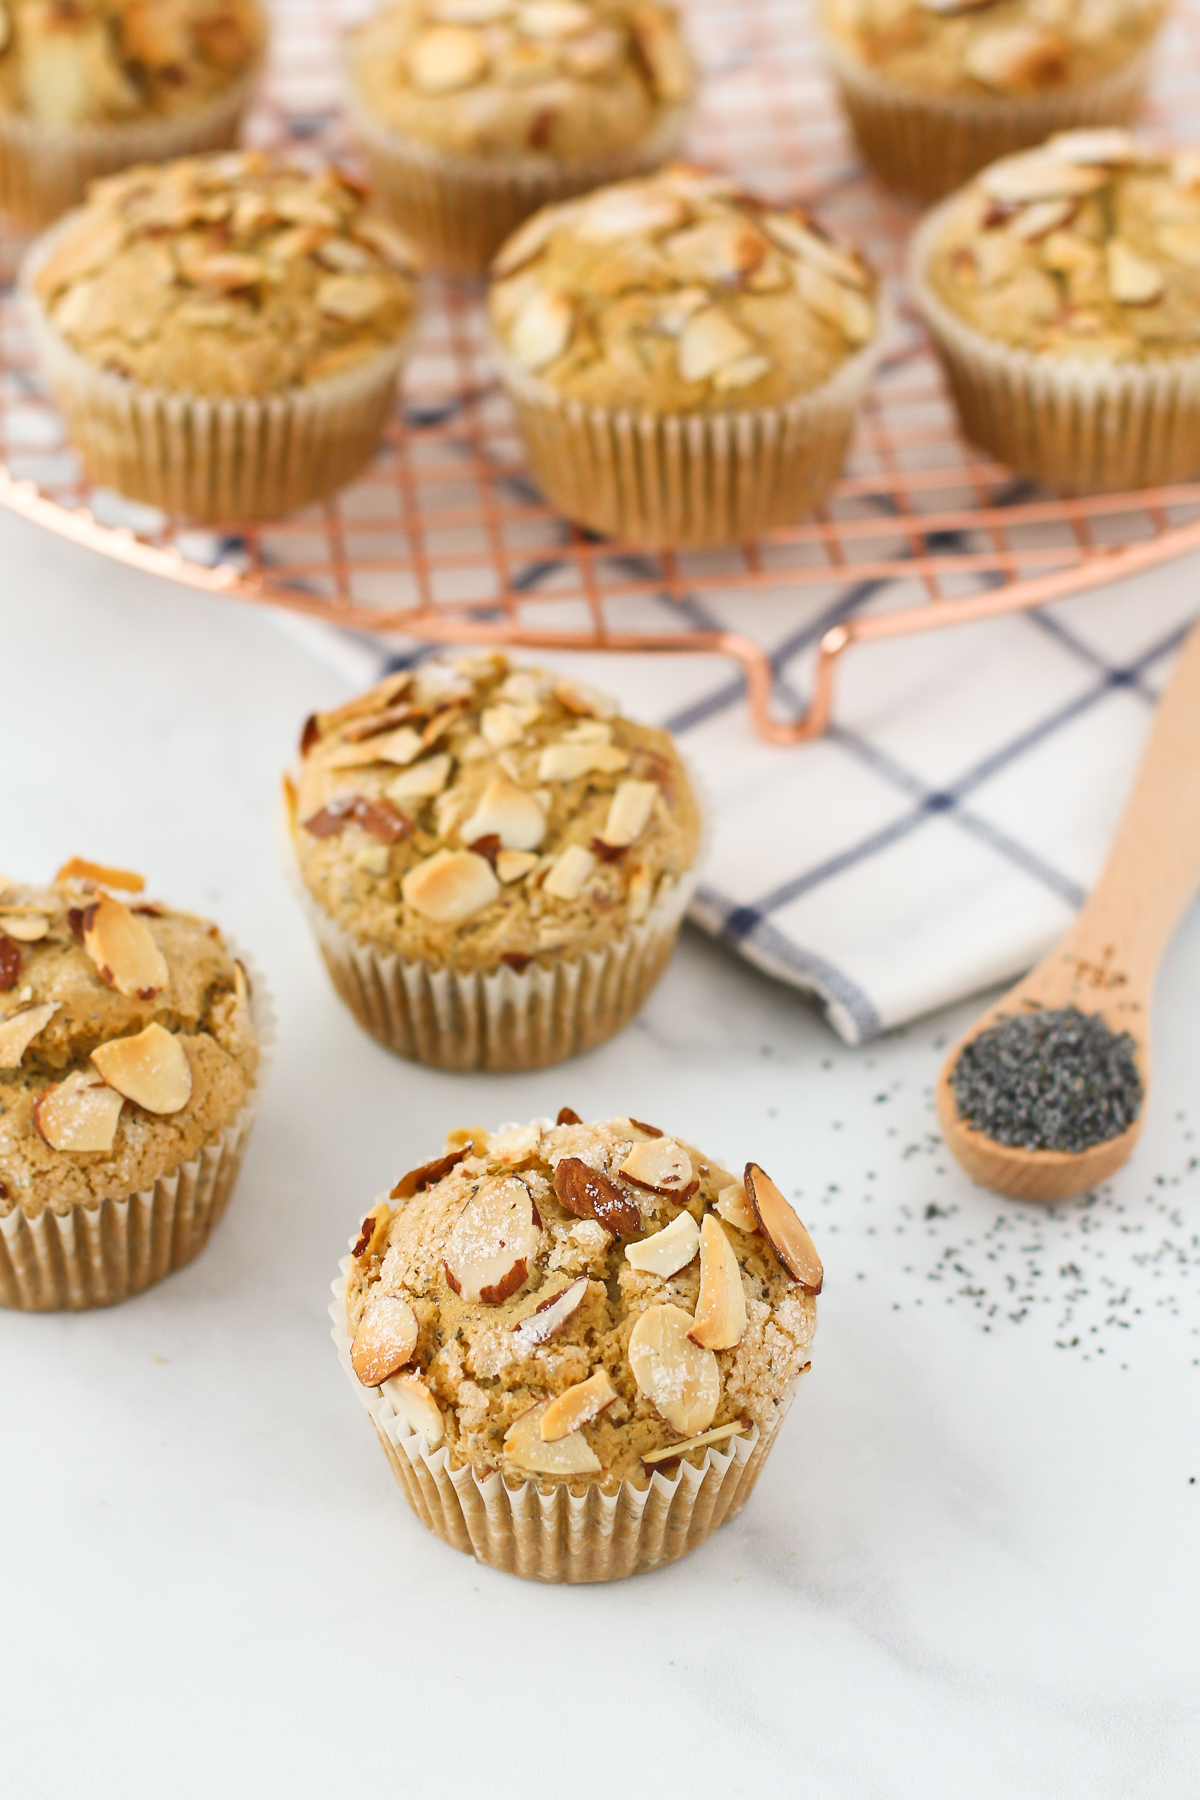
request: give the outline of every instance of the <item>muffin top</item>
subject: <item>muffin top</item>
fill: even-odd
[[[462,970],[525,966],[602,946],[667,905],[697,853],[700,813],[678,753],[667,732],[619,717],[614,703],[589,686],[492,656],[400,672],[337,711],[316,715],[306,725],[294,805],[296,848],[303,880],[323,910],[354,938],[415,961]]]
[[[445,1156],[404,1176],[365,1219],[348,1268],[346,1296],[352,1365],[362,1384],[379,1389],[432,1450],[444,1440],[452,1469],[469,1464],[477,1474],[600,1484],[610,1492],[626,1477],[641,1486],[672,1455],[699,1461],[710,1442],[723,1451],[744,1428],[771,1426],[779,1403],[807,1364],[822,1276],[820,1261],[792,1206],[760,1167],[748,1163],[744,1180],[654,1126],[624,1117],[586,1125],[565,1108],[554,1127],[544,1120],[491,1135],[480,1127],[450,1133]]]
[[[254,0],[4,0],[0,10],[0,108],[49,127],[74,128],[180,114],[195,109],[248,70],[261,54],[265,37],[264,19]]]
[[[1189,151],[1170,157],[1143,148],[1123,129],[1062,132],[1039,149],[1000,160],[986,169],[938,212],[940,224],[923,272],[924,281],[954,314],[990,338],[1042,353],[1128,362],[1196,354],[1200,347],[1200,155]]]
[[[970,96],[1025,95],[1090,81],[1114,71],[1155,34],[1167,13],[1169,0],[821,0],[821,20],[834,44],[887,80],[927,93]]]
[[[571,161],[606,155],[642,142],[665,115],[691,100],[696,74],[673,8],[648,0],[403,0],[385,7],[349,36],[348,74],[359,99],[375,120],[439,150],[466,155],[541,155]]]
[[[805,213],[768,208],[719,177],[677,164],[648,179],[621,182],[537,213],[508,239],[494,260],[490,312],[496,339],[511,364],[548,382],[558,394],[587,403],[665,412],[707,412],[784,402],[819,387],[875,334],[879,320],[874,277],[857,254],[834,245]]]
[[[92,184],[88,201],[54,229],[49,252],[35,263],[34,287],[57,331],[91,363],[160,390],[213,396],[265,396],[339,374],[402,339],[415,311],[417,256],[395,228],[366,212],[362,188],[332,166],[311,171],[254,151],[225,153],[136,168]]]
[[[258,1055],[245,969],[231,956],[215,924],[135,897],[143,888],[142,877],[73,859],[46,888],[0,880],[0,1215],[96,1204],[146,1187],[198,1153],[239,1112],[254,1081]]]

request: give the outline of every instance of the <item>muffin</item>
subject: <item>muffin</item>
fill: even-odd
[[[862,153],[886,183],[926,201],[946,195],[995,158],[1039,143],[1053,132],[1071,127],[1128,123],[1136,117],[1146,93],[1153,44],[1168,10],[1167,0],[821,0],[819,19],[824,52]]]
[[[1191,151],[1169,156],[1141,147],[1127,132],[1112,128],[1061,134],[1040,149],[998,162],[926,218],[912,245],[911,283],[914,299],[934,338],[966,435],[1025,477],[1067,491],[1096,492],[1168,484],[1200,474],[1200,157]]]
[[[336,989],[366,1030],[398,1054],[447,1069],[515,1070],[548,1065],[607,1040],[637,1012],[669,959],[692,888],[701,827],[699,809],[678,751],[667,732],[622,718],[613,702],[590,687],[493,656],[399,672],[349,704],[308,720],[298,775],[288,786],[291,831],[301,896]]]
[[[876,280],[856,253],[837,246],[801,211],[770,209],[718,177],[676,165],[648,179],[625,182],[540,212],[504,244],[493,265],[490,317],[500,372],[516,409],[532,472],[553,508],[591,530],[656,547],[730,544],[796,521],[820,502],[841,468],[878,351],[881,316]]]
[[[251,997],[251,979],[214,924],[140,898],[142,877],[73,858],[46,887],[0,881],[0,1305],[26,1310],[86,1309],[126,1299],[190,1261],[202,1250],[228,1202],[257,1105],[265,1003]]]
[[[39,229],[82,200],[92,179],[130,166],[228,146],[235,142],[265,52],[266,17],[255,0],[8,0],[0,15],[0,208],[21,226]]]
[[[630,174],[655,168],[681,148],[695,84],[695,70],[674,10],[653,0],[399,0],[379,11],[347,38],[346,75],[351,118],[385,205],[439,267],[453,272],[481,274],[505,237],[541,205]]]
[[[652,1125],[624,1117],[585,1125],[567,1108],[558,1117],[490,1134],[479,1127],[450,1133],[444,1156],[408,1173],[367,1213],[333,1294],[334,1339],[393,1470],[419,1518],[444,1541],[500,1569],[548,1581],[603,1581],[672,1562],[693,1549],[747,1500],[808,1362],[823,1271],[809,1235],[778,1187],[756,1163],[746,1164],[744,1180]]]
[[[36,241],[23,266],[21,283],[39,361],[92,482],[200,522],[268,519],[325,497],[359,473],[375,452],[389,413],[416,307],[415,254],[392,225],[366,211],[362,189],[334,167],[307,170],[259,152],[233,152],[133,170],[95,184],[87,201]]]

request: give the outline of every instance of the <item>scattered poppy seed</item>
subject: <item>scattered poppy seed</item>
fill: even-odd
[[[1005,1015],[965,1046],[949,1078],[961,1117],[1000,1144],[1027,1150],[1056,1150],[1075,1154],[1122,1134],[1139,1115],[1145,1091],[1135,1060],[1135,1041],[1129,1032],[1115,1034],[1102,1018],[1074,1007]]]

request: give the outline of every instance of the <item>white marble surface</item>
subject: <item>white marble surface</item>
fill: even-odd
[[[511,1079],[445,1077],[397,1063],[363,1037],[335,1001],[273,858],[275,783],[302,714],[341,693],[340,681],[254,611],[166,590],[0,518],[4,869],[39,877],[76,852],[146,869],[155,890],[216,915],[255,951],[279,1001],[280,1048],[236,1202],[200,1262],[123,1308],[75,1317],[0,1315],[2,1789],[13,1796],[194,1796],[563,1792],[583,1796],[672,1791],[836,1797],[1183,1796],[1197,1791],[1200,1561],[1200,1182],[1192,1169],[1200,919],[1193,912],[1163,972],[1152,1110],[1137,1162],[1094,1204],[1048,1216],[994,1202],[945,1165],[931,1131],[928,1093],[938,1049],[968,1008],[856,1053],[843,1047],[794,998],[691,933],[643,1018],[617,1042],[557,1072]],[[407,1511],[335,1358],[325,1312],[329,1281],[363,1200],[434,1147],[449,1124],[551,1112],[565,1102],[587,1116],[634,1110],[712,1147],[793,1175],[828,1271],[813,1369],[750,1507],[694,1557],[669,1570],[604,1589],[537,1588],[482,1568],[433,1540]]]

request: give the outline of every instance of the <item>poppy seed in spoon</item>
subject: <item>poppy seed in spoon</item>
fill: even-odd
[[[1136,1120],[1145,1092],[1135,1059],[1135,1040],[1129,1032],[1115,1033],[1100,1016],[1073,1007],[1004,1015],[964,1046],[949,1079],[963,1121],[1001,1145],[1026,1150],[1052,1150],[1076,1154],[1120,1135]]]

